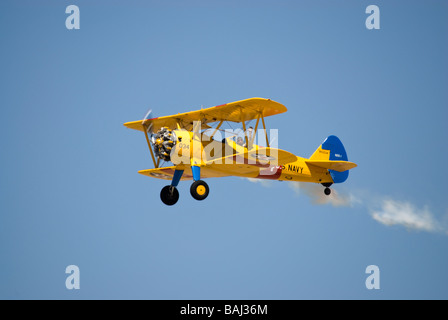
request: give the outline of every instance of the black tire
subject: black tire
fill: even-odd
[[[169,185],[162,188],[160,195],[160,197],[162,201],[165,205],[171,206],[177,203],[177,202],[179,198],[179,193],[176,187],[173,187]]]
[[[324,189],[324,191],[325,195],[329,196],[331,193],[331,189],[327,187]]]
[[[202,200],[206,199],[209,193],[209,188],[206,182],[202,181],[203,180],[199,180],[194,182],[193,183],[191,186],[190,191],[193,198],[197,200]]]

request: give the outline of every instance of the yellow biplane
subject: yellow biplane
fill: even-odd
[[[250,178],[320,183],[325,187],[324,192],[328,196],[331,192],[330,186],[334,183],[342,183],[348,178],[349,170],[358,165],[348,161],[347,154],[339,138],[333,135],[326,138],[309,159],[300,157],[281,149],[270,147],[265,121],[266,117],[286,112],[286,107],[270,99],[252,98],[195,111],[168,116],[140,120],[124,123],[126,127],[144,132],[154,166],[154,169],[140,170],[140,174],[160,179],[171,180],[171,184],[164,187],[160,192],[161,201],[167,205],[173,205],[179,200],[178,183],[182,180],[193,180],[190,190],[192,197],[198,200],[203,200],[209,195],[209,187],[202,179],[216,177],[236,176]],[[222,139],[216,139],[223,122],[242,123],[242,134],[235,133]],[[265,139],[265,146],[254,144],[257,133]],[[245,124],[252,120],[256,121],[255,129]],[[258,130],[260,119],[264,130]],[[161,166],[160,161],[170,166]]]

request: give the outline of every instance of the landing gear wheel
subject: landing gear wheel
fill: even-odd
[[[324,190],[325,195],[327,195],[327,196],[331,194],[331,189],[328,187],[327,186]]]
[[[174,187],[169,185],[162,188],[160,195],[160,197],[162,201],[165,205],[171,206],[178,202],[179,197],[179,193],[176,187]]]
[[[193,183],[191,186],[190,191],[193,198],[197,200],[203,200],[208,197],[209,192],[209,188],[206,182],[202,181],[203,180],[199,180],[194,182]]]

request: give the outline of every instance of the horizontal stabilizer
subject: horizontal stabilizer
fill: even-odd
[[[347,161],[343,161],[331,160],[326,161],[322,160],[306,160],[305,162],[309,165],[313,165],[318,167],[332,170],[336,171],[341,172],[355,168],[357,166],[355,163]]]

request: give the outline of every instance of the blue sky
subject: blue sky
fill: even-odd
[[[448,299],[448,206],[445,195],[448,82],[447,3],[442,1],[349,1],[38,1],[1,1],[0,6],[1,75],[0,178],[0,299]],[[287,106],[288,113],[266,119],[268,127],[279,129],[279,147],[307,158],[330,133],[338,136],[345,145],[350,160],[358,164],[344,184],[334,186],[334,196],[324,203],[313,186],[283,182],[259,183],[239,178],[209,179],[210,197],[200,203],[189,195],[190,182],[181,182],[179,204],[168,208],[160,202],[159,191],[167,182],[139,175],[136,171],[152,167],[143,134],[122,127],[124,122],[140,119],[150,107],[160,116],[216,105],[252,97],[270,98]],[[77,264],[81,273],[81,290],[66,290],[65,267]],[[381,273],[381,290],[366,290],[366,266],[377,265]],[[76,4],[81,14],[79,31],[65,29],[66,6]],[[367,30],[365,8],[372,3],[380,7],[380,30]]]

